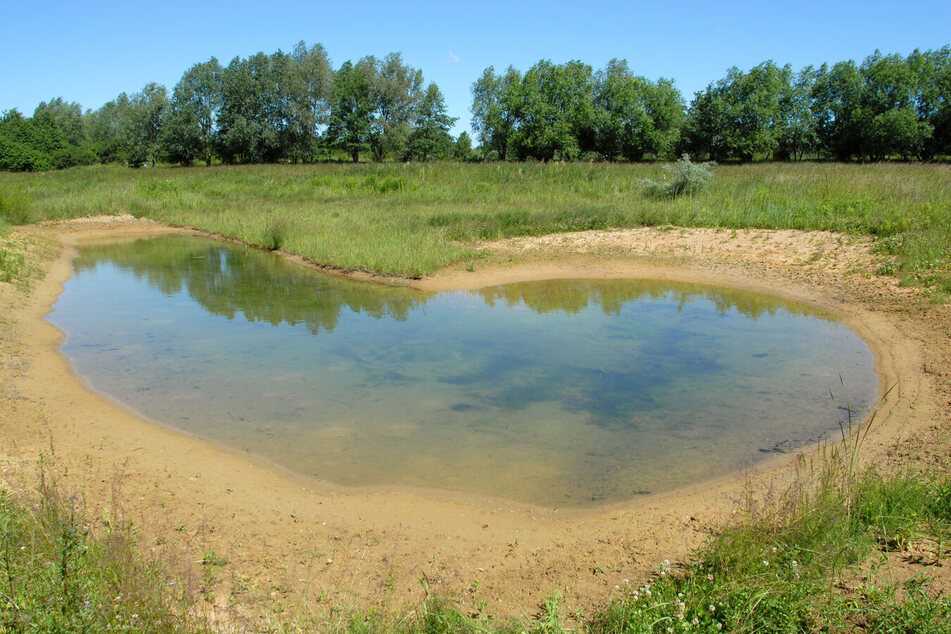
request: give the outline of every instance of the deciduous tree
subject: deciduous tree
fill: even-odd
[[[413,158],[423,161],[435,157],[446,157],[452,152],[453,140],[448,131],[457,119],[448,115],[443,95],[436,84],[430,83],[427,87],[421,99],[417,109],[415,125],[409,140],[410,151]]]

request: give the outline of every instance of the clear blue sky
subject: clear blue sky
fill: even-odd
[[[188,66],[216,57],[225,64],[234,57],[292,49],[298,41],[324,44],[335,68],[346,60],[396,51],[442,89],[451,115],[459,118],[455,133],[470,127],[471,84],[490,64],[500,70],[512,65],[523,71],[542,58],[558,63],[578,59],[598,69],[613,57],[627,59],[633,71],[649,78],[671,77],[687,100],[734,65],[746,69],[767,59],[796,68],[849,59],[859,62],[874,50],[905,55],[916,48],[935,49],[951,43],[951,1],[847,1],[753,2],[561,1],[403,2],[208,1],[106,2],[96,1],[0,0],[0,111],[16,108],[29,116],[39,102],[59,96],[94,110],[122,92],[135,93],[152,80],[172,89]]]

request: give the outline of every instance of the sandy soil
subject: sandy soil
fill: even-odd
[[[39,262],[45,274],[29,291],[0,282],[0,464],[6,486],[31,486],[41,454],[64,492],[79,494],[98,523],[124,518],[139,527],[143,547],[170,561],[187,562],[182,572],[209,593],[208,609],[224,622],[239,629],[263,627],[262,615],[296,608],[331,618],[349,609],[408,609],[431,591],[456,601],[474,613],[482,610],[500,617],[533,615],[551,591],[565,591],[567,607],[590,613],[627,584],[642,582],[664,559],[681,560],[713,530],[729,520],[750,486],[764,496],[782,489],[792,473],[789,456],[733,476],[677,492],[592,511],[564,512],[435,491],[405,490],[347,490],[289,474],[261,460],[142,420],[86,388],[57,351],[64,335],[43,319],[69,276],[74,247],[82,241],[180,231],[146,221],[123,217],[90,219],[19,229],[17,237],[52,246],[55,257]],[[836,312],[873,345],[885,392],[865,447],[864,458],[888,467],[947,461],[951,405],[951,306],[929,302],[919,291],[899,287],[894,279],[873,275],[878,265],[867,241],[818,232],[635,229],[519,239],[483,245],[487,255],[474,271],[451,269],[412,284],[427,290],[471,288],[511,281],[577,277],[645,277],[711,283],[767,292]],[[200,563],[210,551],[229,562],[206,575]]]

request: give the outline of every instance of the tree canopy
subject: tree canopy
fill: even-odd
[[[300,42],[291,51],[236,57],[223,67],[215,57],[188,68],[171,91],[154,82],[131,94],[123,93],[92,112],[59,96],[39,104],[30,118],[13,109],[0,115],[0,170],[47,170],[94,163],[119,162],[138,167],[166,161],[183,165],[223,163],[306,162],[346,157],[348,161],[425,160],[451,157],[460,160],[594,160],[617,161],[670,160],[685,153],[704,161],[800,160],[809,157],[847,161],[930,160],[951,157],[951,47],[899,55],[875,52],[860,63],[848,60],[795,70],[768,60],[746,70],[733,67],[687,102],[669,78],[650,79],[635,73],[626,60],[613,59],[597,71],[577,59],[561,64],[542,59],[524,72],[510,66],[501,74],[489,66],[472,84],[471,125],[478,147],[466,132],[455,140],[449,133],[457,118],[449,114],[442,91],[396,53],[345,61],[335,70],[324,47]]]

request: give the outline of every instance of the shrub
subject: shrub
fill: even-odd
[[[669,165],[662,166],[666,174],[661,182],[645,179],[645,185],[649,194],[661,197],[675,197],[686,194],[691,195],[706,188],[715,175],[712,169],[714,162],[692,163],[688,154],[684,154],[673,166]]]
[[[13,171],[17,172],[32,171],[45,171],[53,168],[51,157],[17,141],[0,136],[0,171]]]

